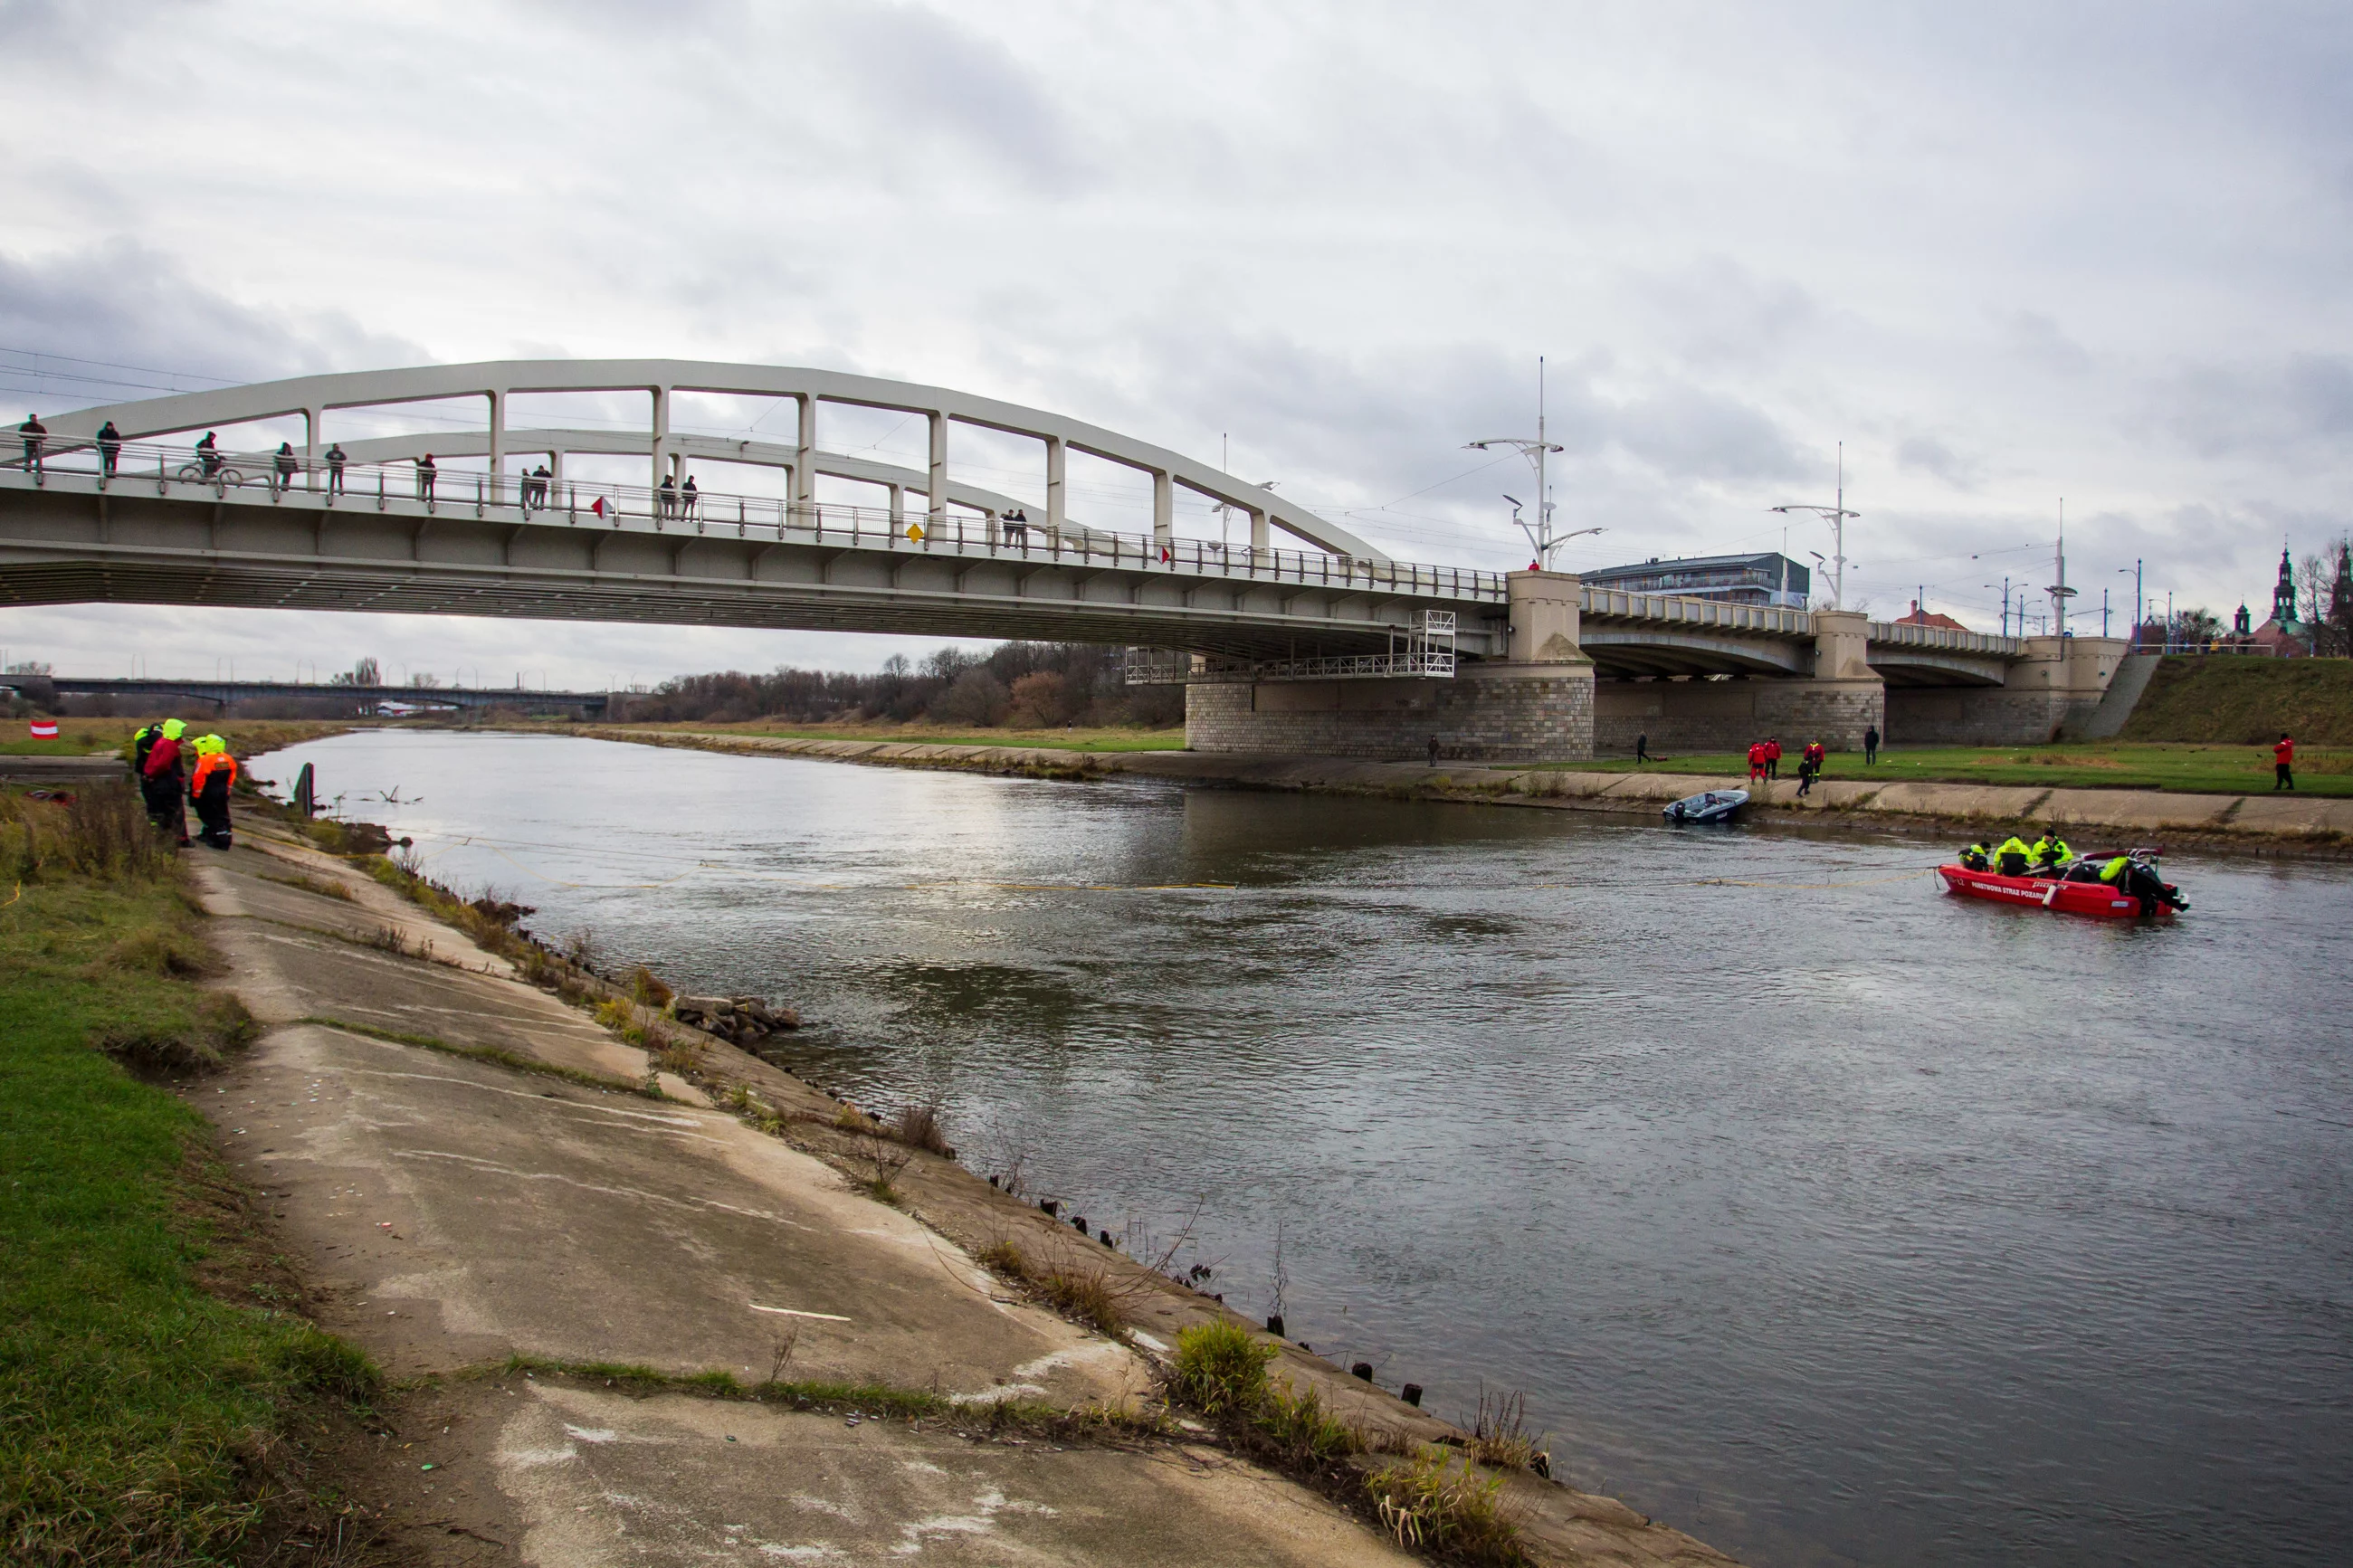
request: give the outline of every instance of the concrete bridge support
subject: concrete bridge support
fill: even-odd
[[[1594,668],[1579,645],[1580,583],[1574,574],[1518,571],[1508,575],[1509,629],[1506,659],[1463,665],[1454,678],[1197,683],[1187,687],[1187,738],[1191,750],[1393,759],[1425,757],[1434,738],[1443,759],[1521,762],[1583,759],[1593,755]]]
[[[2047,742],[2090,721],[2129,649],[2126,639],[2047,637],[2025,639],[2024,655],[2010,664],[2006,680],[1996,688],[1899,688],[1889,692],[1887,735],[1892,744],[2012,745]]]
[[[1788,750],[1817,738],[1832,750],[1861,750],[1864,731],[1876,725],[1885,732],[1885,683],[1867,660],[1868,621],[1861,612],[1817,612],[1811,676],[1799,679],[1741,676],[1721,679],[1696,677],[1605,680],[1596,689],[1596,745],[1605,752],[1631,752],[1641,736],[1654,753],[1741,751],[1756,739],[1778,735]]]

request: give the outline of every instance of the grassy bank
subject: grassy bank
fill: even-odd
[[[1088,752],[1122,752],[1184,750],[1185,740],[1183,729],[1150,730],[1122,728],[1029,730],[973,730],[917,724],[886,725],[781,726],[755,721],[744,723],[667,723],[628,726],[650,731],[686,731],[762,737],[990,746],[1020,746]]]
[[[31,739],[25,720],[8,720],[0,733],[0,755],[51,755],[81,756],[127,748],[133,732],[149,721],[139,718],[66,718],[58,720],[59,735],[53,739]],[[193,733],[220,733],[239,756],[258,753],[355,727],[348,721],[225,720],[187,721]]]
[[[2266,745],[2284,731],[2312,746],[2353,746],[2353,660],[2176,656],[2161,659],[2122,734],[2128,741],[2211,742]]]
[[[197,984],[212,963],[178,877],[126,791],[87,791],[70,808],[0,795],[0,1150],[7,1152],[0,1200],[0,1533],[10,1563],[74,1564],[227,1561],[284,1492],[279,1436],[299,1401],[367,1392],[375,1376],[362,1356],[270,1300],[290,1293],[285,1278],[243,1233],[239,1184],[215,1154],[206,1121],[158,1080],[187,1080],[241,1043],[252,1026],[233,1001]]]
[[[2270,792],[2274,778],[2270,746],[2083,742],[2036,746],[1929,748],[1882,751],[1876,765],[1866,765],[1859,752],[1832,752],[1823,777],[1833,781],[1936,782],[2068,788],[2127,788],[2229,795]],[[1578,771],[1633,772],[1742,776],[1747,768],[1744,753],[1717,752],[1658,758],[1639,765],[1623,758],[1556,765]],[[2353,796],[2353,750],[2299,745],[2295,773],[2299,789],[2316,795]],[[1794,749],[1781,763],[1784,780],[1797,776]]]

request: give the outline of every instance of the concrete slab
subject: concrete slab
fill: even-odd
[[[2235,832],[2303,834],[2332,832],[2353,835],[2353,800],[2342,798],[2331,799],[2284,792],[2274,795],[2244,796],[2223,827]]]
[[[1900,782],[1887,784],[1858,809],[1872,813],[1926,815],[1958,818],[2010,819],[2024,820],[2052,792],[2047,789]]]
[[[525,1077],[504,1068],[311,1025],[274,1029],[233,1075],[190,1098],[216,1118],[231,1157],[268,1193],[301,1268],[327,1292],[322,1320],[402,1373],[450,1369],[517,1352],[562,1360],[644,1364],[678,1374],[721,1367],[750,1381],[767,1376],[780,1341],[797,1338],[790,1365],[798,1377],[883,1382],[995,1398],[1010,1389],[1066,1400],[1124,1398],[1147,1385],[1142,1368],[1124,1349],[999,1295],[984,1270],[912,1218],[852,1192],[834,1169],[723,1114]]]
[[[2238,802],[2239,797],[2144,791],[2055,790],[2035,816],[2057,826],[2108,827],[2147,832],[2210,828]]]
[[[512,1379],[444,1414],[451,1432],[412,1438],[405,1483],[415,1515],[453,1521],[468,1537],[512,1546],[512,1558],[545,1568],[609,1568],[694,1563],[877,1564],[914,1561],[975,1564],[1337,1568],[1415,1562],[1323,1499],[1208,1447],[1078,1446],[827,1414],[671,1394],[639,1398],[565,1379]]]

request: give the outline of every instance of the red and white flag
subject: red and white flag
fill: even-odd
[[[56,721],[37,719],[29,721],[29,733],[33,739],[57,739],[59,733],[59,726]]]
[[[596,500],[592,507],[592,511],[600,518],[607,516],[607,503],[605,498],[600,497]]]

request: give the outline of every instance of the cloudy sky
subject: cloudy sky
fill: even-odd
[[[2126,606],[2137,556],[2154,595],[2263,610],[2284,540],[2303,555],[2352,522],[2353,9],[2340,5],[1470,4],[635,3],[74,5],[0,0],[0,386],[38,411],[309,371],[532,355],[658,355],[817,365],[950,385],[1093,420],[1264,479],[1402,556],[1502,568],[1525,563],[1499,497],[1527,479],[1461,446],[1529,427],[1545,355],[1563,518],[1609,531],[1566,552],[1567,566],[1781,544],[1775,501],[1828,500],[1845,443],[1854,596],[1894,615],[1914,597],[1990,629],[2005,577],[2042,587],[2063,496],[2072,581]],[[0,647],[64,670],[291,674],[298,660],[581,683],[784,662],[868,668],[902,644],[880,637],[80,605],[0,614]],[[882,426],[855,444],[912,452],[914,432]],[[1830,548],[1818,526],[1799,526],[1789,552]]]

